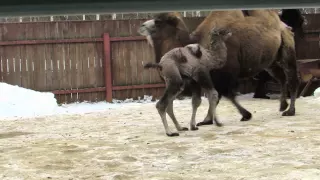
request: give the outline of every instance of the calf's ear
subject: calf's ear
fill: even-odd
[[[181,63],[186,63],[187,61],[187,59],[183,52],[182,52],[180,48],[178,52],[179,54],[177,56],[178,61]]]
[[[202,56],[202,52],[199,44],[198,43],[197,48],[195,52],[195,55],[197,58],[201,58]]]

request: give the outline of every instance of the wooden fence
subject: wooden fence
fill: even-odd
[[[132,98],[136,99],[145,95],[152,95],[158,98],[164,87],[157,73],[153,71],[143,71],[143,62],[149,62],[154,60],[153,51],[147,43],[144,37],[138,36],[137,29],[144,20],[138,20],[77,21],[44,22],[28,23],[4,23],[0,24],[0,81],[39,91],[50,91],[54,93],[59,103],[80,101],[99,101],[106,100],[111,101],[112,98],[121,99]],[[189,22],[201,22],[196,18],[189,18]]]
[[[147,43],[144,38],[138,35],[137,30],[140,25],[145,19],[133,20],[80,21],[40,22],[14,23],[0,23],[0,81],[39,91],[50,91],[54,93],[59,103],[67,103],[79,101],[99,101],[115,99],[137,98],[146,95],[152,95],[156,98],[160,96],[163,90],[163,85],[158,75],[155,71],[144,71],[142,64],[154,60],[153,51]],[[319,31],[320,25],[317,20],[320,16],[316,14],[312,15],[306,15],[308,22],[307,28],[308,33],[306,39],[298,43],[298,58],[319,58]],[[251,82],[245,81],[241,86],[241,92],[251,92],[254,88]],[[201,22],[202,18],[186,18],[186,23],[190,24],[194,27]]]

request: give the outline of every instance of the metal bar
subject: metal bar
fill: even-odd
[[[112,90],[120,90],[135,89],[139,89],[154,88],[158,88],[165,87],[165,84],[146,84],[144,85],[137,85],[121,86],[116,86],[112,87]]]
[[[108,102],[112,102],[112,81],[111,62],[111,58],[110,41],[110,37],[108,33],[104,33],[103,37],[104,45],[104,49],[105,67],[105,77],[106,95],[106,101]]]
[[[149,12],[172,11],[206,10],[231,9],[245,9],[268,8],[304,8],[320,6],[320,0],[245,0],[241,1],[237,0],[193,0],[76,0],[78,1],[70,0],[46,0],[41,1],[37,0],[12,0],[10,1],[0,1],[0,16],[33,16],[48,15],[81,14],[113,13],[140,12]]]
[[[11,41],[0,41],[0,46],[23,45],[30,45],[49,44],[53,44],[72,43],[82,43],[99,42],[103,42],[103,38],[82,38],[80,39],[64,39],[46,40],[29,40]],[[139,41],[146,40],[144,36],[135,36],[131,37],[111,37],[110,40],[111,42],[124,41]]]
[[[97,92],[101,92],[105,91],[105,87],[98,87],[96,88],[92,88],[80,89],[64,90],[58,90],[52,91],[53,94],[58,95],[68,94],[75,93],[84,93]]]

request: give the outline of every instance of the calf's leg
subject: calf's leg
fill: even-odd
[[[179,136],[179,133],[176,132],[174,133],[169,129],[166,117],[166,114],[168,106],[172,106],[170,107],[169,108],[169,115],[173,115],[172,105],[175,98],[183,89],[183,85],[182,81],[180,82],[176,82],[174,83],[169,81],[166,83],[168,83],[166,88],[164,94],[156,104],[156,107],[161,118],[166,132],[167,136]],[[175,118],[173,119],[172,119],[177,128],[181,127]],[[182,130],[185,128],[179,128]]]
[[[172,120],[175,126],[178,131],[188,131],[188,128],[186,127],[181,127],[176,118],[173,111],[173,100],[169,102],[167,109],[167,113]]]
[[[197,110],[200,105],[202,100],[201,99],[201,87],[199,86],[195,87],[193,87],[192,98],[192,115],[190,123],[190,129],[193,130],[198,130],[198,127],[196,127],[196,121],[195,119]]]

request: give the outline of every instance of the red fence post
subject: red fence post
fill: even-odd
[[[110,37],[108,33],[104,33],[103,36],[104,45],[104,49],[105,67],[105,77],[106,95],[106,101],[108,102],[112,102],[112,80],[111,63],[111,50],[110,41]]]

